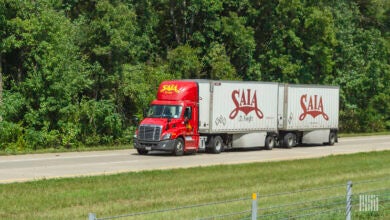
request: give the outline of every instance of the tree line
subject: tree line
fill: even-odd
[[[131,142],[135,127],[131,117],[142,115],[142,111],[154,97],[159,83],[167,79],[195,78],[336,85],[340,85],[340,131],[345,132],[364,132],[390,129],[390,2],[385,0],[171,0],[45,0],[0,0],[0,150],[13,151],[54,147],[70,147],[125,143]]]

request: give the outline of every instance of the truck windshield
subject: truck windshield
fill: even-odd
[[[176,105],[151,105],[148,111],[147,117],[154,118],[179,118],[181,114],[182,110],[182,106]]]

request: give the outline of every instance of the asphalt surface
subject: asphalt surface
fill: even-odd
[[[332,146],[302,146],[291,149],[275,148],[270,151],[260,149],[247,149],[233,150],[219,154],[213,154],[201,153],[176,157],[166,153],[157,152],[147,155],[138,155],[134,149],[110,151],[90,152],[55,153],[12,156],[0,156],[0,183],[6,183],[19,182],[43,179],[67,177],[86,176],[110,174],[137,171],[162,169],[183,168],[215,165],[228,164],[237,164],[241,163],[275,161],[322,157],[332,155],[348,154],[362,152],[390,150],[390,135],[384,136],[375,136],[361,137],[339,138],[339,142]]]

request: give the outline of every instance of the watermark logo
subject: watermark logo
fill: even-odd
[[[308,97],[307,94],[305,94],[301,96],[301,98],[300,102],[303,113],[300,115],[299,120],[301,121],[305,119],[307,115],[311,115],[314,119],[315,118],[320,115],[322,115],[325,120],[329,120],[329,119],[328,115],[324,112],[324,107],[323,103],[322,96],[315,95],[311,96]]]
[[[368,211],[377,211],[379,210],[378,203],[379,200],[378,195],[359,195],[359,211],[363,212]]]
[[[235,106],[235,107],[231,113],[230,112],[229,118],[232,119],[236,118],[236,117],[240,111],[244,113],[247,116],[250,112],[255,111],[256,115],[261,120],[264,116],[261,110],[259,109],[257,101],[257,95],[255,90],[253,94],[252,93],[251,89],[247,89],[246,92],[243,88],[243,90],[234,90],[232,93],[232,99]]]

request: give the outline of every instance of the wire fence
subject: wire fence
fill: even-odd
[[[199,204],[176,207],[164,209],[141,212],[137,212],[120,215],[105,217],[98,217],[93,213],[89,213],[88,218],[90,220],[127,219],[193,219],[200,220],[223,219],[311,219],[344,219],[349,220],[352,218],[362,219],[379,218],[390,218],[390,178],[384,178],[380,179],[354,182],[349,181],[345,184],[340,184],[299,190],[287,192],[283,192],[271,194],[253,193],[251,197],[242,198]]]

